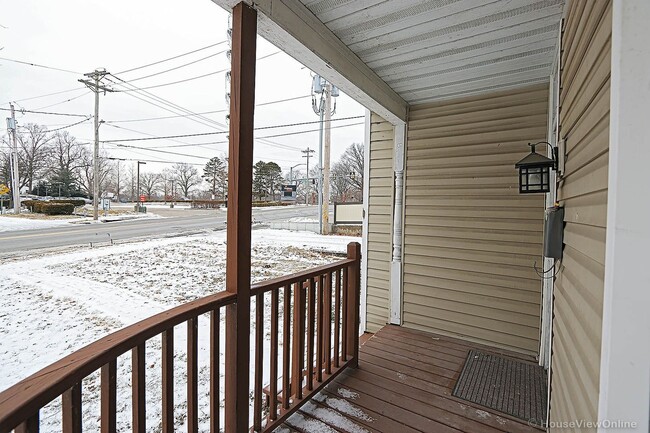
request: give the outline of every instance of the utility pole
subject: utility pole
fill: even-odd
[[[307,172],[306,177],[306,205],[309,205],[309,189],[310,191],[309,182],[309,160],[312,156],[315,151],[312,149],[308,148],[300,152],[304,154],[302,158],[306,158],[306,168]]]
[[[14,105],[10,103],[11,118],[6,119],[8,128],[11,132],[12,137],[13,149],[11,159],[12,189],[13,200],[14,208],[14,214],[17,215],[20,213],[20,202],[19,179],[18,162],[17,131],[17,127],[15,117],[15,112]]]
[[[329,210],[328,205],[329,197],[326,196],[324,201],[323,194],[324,184],[327,183],[327,196],[329,193],[329,165],[330,155],[329,138],[326,152],[328,170],[326,182],[324,179],[324,166],[323,162],[324,144],[324,130],[325,116],[327,120],[327,130],[328,138],[330,134],[331,115],[335,114],[336,106],[336,102],[332,110],[331,97],[337,97],[339,93],[337,88],[318,75],[314,75],[312,83],[312,107],[314,112],[320,116],[319,165],[319,225],[321,234],[329,234],[329,227],[325,228],[324,221],[328,224],[328,216]],[[320,103],[316,102],[315,94],[320,94]],[[328,202],[325,207],[324,202]]]
[[[95,139],[93,157],[93,219],[98,221],[98,206],[99,184],[99,127],[100,123],[99,118],[99,95],[100,91],[105,93],[108,92],[113,92],[113,90],[100,83],[101,79],[105,76],[110,74],[104,68],[99,68],[92,72],[83,75],[90,78],[88,79],[79,79],[78,81],[86,85],[89,89],[95,93],[94,127],[94,135]]]
[[[332,109],[331,105],[332,87],[330,83],[326,83],[324,90],[325,97],[324,116],[325,124],[321,128],[324,126],[323,165],[323,177],[321,218],[322,220],[321,233],[325,235],[329,235],[329,208],[330,186],[330,160],[331,132],[331,121]]]

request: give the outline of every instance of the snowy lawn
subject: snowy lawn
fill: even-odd
[[[117,245],[94,249],[79,249],[69,253],[45,255],[25,260],[0,263],[0,346],[0,391],[75,350],[111,332],[182,303],[224,290],[225,282],[225,231],[206,235],[188,236]],[[361,238],[316,235],[312,233],[268,230],[255,230],[253,234],[252,261],[253,282],[260,281],[339,260],[348,243]],[[147,408],[148,428],[159,432],[161,419],[160,336],[147,342]],[[186,325],[179,325],[175,330],[175,419],[179,431],[186,430]],[[209,373],[208,316],[201,316],[199,320],[199,383],[201,432],[207,430],[209,415],[208,393]],[[118,431],[130,430],[131,406],[130,372],[131,360],[129,352],[118,359]],[[84,381],[84,431],[97,431],[99,424],[99,381],[96,373]],[[60,431],[60,398],[41,411],[41,431]],[[265,302],[265,319],[269,318],[268,298]],[[268,322],[264,329],[268,345],[269,328]],[[222,356],[225,349],[222,335]],[[250,308],[255,312],[254,301]]]
[[[46,219],[42,218],[33,218],[29,215],[14,216],[12,215],[0,215],[0,232],[49,228],[68,225],[69,223],[83,221],[83,217],[51,218]]]

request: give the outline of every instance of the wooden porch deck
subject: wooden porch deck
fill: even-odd
[[[438,432],[496,433],[501,432],[523,433],[528,432],[540,433],[539,429],[529,426],[526,422],[452,396],[452,390],[460,374],[469,350],[477,348],[499,353],[503,351],[452,338],[435,335],[391,325],[387,325],[367,340],[360,350],[359,368],[346,370],[319,394],[288,419],[276,432],[299,432],[303,433],[340,432],[358,433],[363,432],[393,433]],[[522,359],[532,360],[525,357],[513,355]]]

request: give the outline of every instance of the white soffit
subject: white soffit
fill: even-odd
[[[365,63],[409,104],[417,104],[544,82],[548,82],[553,61],[564,0],[312,0],[301,0],[304,5]]]

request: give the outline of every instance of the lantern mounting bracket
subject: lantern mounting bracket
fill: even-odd
[[[528,143],[528,146],[532,147],[531,148],[531,152],[535,153],[535,147],[538,145],[547,145],[551,152],[553,163],[553,167],[552,167],[556,172],[558,169],[558,159],[559,161],[558,154],[558,147],[555,147],[548,142],[544,141],[539,141],[541,142],[532,143]]]

